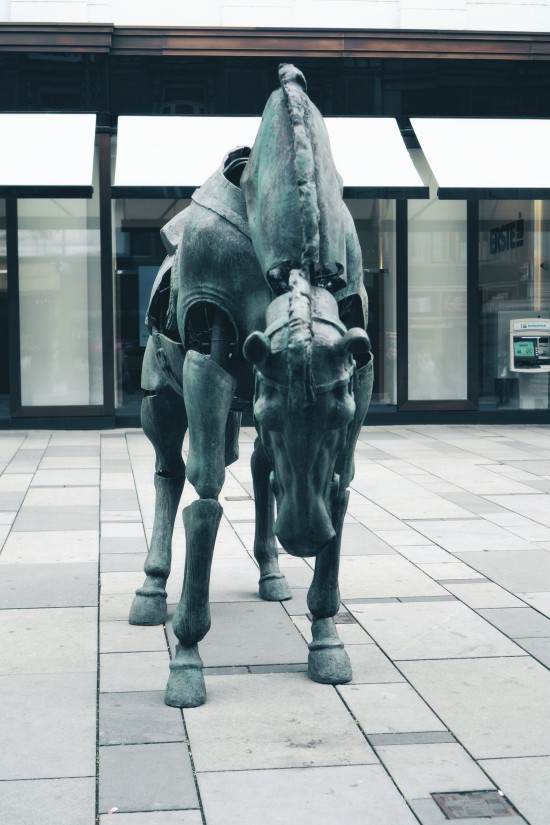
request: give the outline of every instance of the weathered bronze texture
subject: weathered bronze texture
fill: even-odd
[[[132,624],[159,624],[166,620],[166,581],[170,571],[172,533],[186,475],[200,497],[182,511],[187,542],[183,592],[172,622],[178,643],[167,686],[166,704],[190,708],[204,703],[206,693],[198,645],[210,629],[209,584],[212,559],[222,509],[218,499],[228,465],[237,458],[240,412],[252,404],[258,435],[251,460],[256,514],[254,554],[259,566],[259,595],[275,602],[292,596],[279,567],[275,536],[291,555],[317,558],[307,603],[313,619],[308,672],[315,681],[333,684],[350,681],[352,669],[333,620],[340,607],[338,576],[341,535],[353,471],[353,452],[372,391],[372,360],[366,331],[367,299],[363,286],[360,249],[353,222],[342,201],[341,188],[321,115],[308,98],[304,76],[294,66],[282,65],[279,71],[281,87],[268,99],[255,147],[233,149],[220,169],[193,195],[193,203],[164,228],[162,235],[168,256],[158,273],[147,315],[150,332],[143,368],[142,424],[156,452],[156,499],[153,535],[145,566],[146,580],[136,593],[129,618]],[[183,437],[189,431],[187,468],[181,456]]]

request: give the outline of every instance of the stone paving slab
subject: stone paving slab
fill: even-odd
[[[179,811],[152,811],[144,813],[117,813],[116,825],[203,825],[203,819],[200,811],[196,810],[181,810]],[[112,825],[113,821],[111,816],[104,815],[99,818],[100,825]]]
[[[339,685],[337,689],[365,734],[388,734],[410,732],[441,731],[447,729],[409,684],[395,684],[379,684]]]
[[[99,488],[95,486],[86,487],[82,486],[75,486],[73,487],[64,487],[61,495],[58,488],[52,487],[30,487],[27,491],[24,500],[24,508],[43,507],[50,507],[60,508],[63,514],[64,508],[71,507],[89,507],[98,508],[100,503],[99,498]]]
[[[550,755],[550,713],[548,699],[550,688],[550,672],[540,664],[529,657],[402,662],[400,668],[406,677],[474,758],[479,759]]]
[[[407,560],[397,555],[393,556],[370,555],[372,556],[345,556],[341,558],[339,579],[341,598],[349,600],[356,598],[376,598],[385,597],[442,595],[446,592],[426,575]]]
[[[387,555],[395,553],[395,550],[360,523],[348,523],[344,525],[341,546],[341,555],[356,555],[379,554]]]
[[[498,504],[486,498],[463,491],[457,492],[442,492],[440,496],[456,504],[474,514],[486,516],[491,513],[498,513],[505,512],[504,508]]]
[[[96,672],[97,664],[97,609],[90,607],[77,608],[57,608],[0,610],[0,674],[6,675],[17,674]]]
[[[527,517],[545,526],[550,526],[550,513],[548,507],[548,496],[544,494],[534,494],[527,495],[499,496],[493,497],[493,501],[500,504],[508,509]]]
[[[138,553],[102,553],[101,558],[101,572],[142,572],[146,558],[146,550]]]
[[[105,554],[144,553],[147,553],[147,545],[144,535],[125,537],[107,537],[102,534],[100,543],[102,557]]]
[[[99,754],[99,813],[105,813],[114,807],[124,812],[199,808],[198,799],[187,748],[184,742],[140,745],[126,745],[101,747]]]
[[[194,742],[193,753],[197,771],[240,770],[356,764],[372,764],[377,762],[375,755],[332,687],[313,683],[302,673],[231,676],[214,676],[207,679],[208,703],[185,713],[185,718],[190,739]]]
[[[56,607],[77,607],[96,606],[98,598],[98,582],[97,565],[89,563],[59,564],[6,564],[2,569],[2,588],[0,592],[0,609],[13,608]]]
[[[463,583],[450,583],[446,584],[446,589],[471,608],[493,608],[524,607],[524,602],[511,594],[506,590],[492,582]]]
[[[25,496],[25,491],[9,491],[7,492],[0,492],[0,511],[17,511],[21,505]]]
[[[39,532],[52,530],[59,531],[67,530],[72,531],[76,530],[81,531],[98,529],[99,521],[99,508],[95,506],[77,506],[53,508],[49,506],[28,506],[24,505],[19,512],[13,526],[13,532]]]
[[[547,825],[549,820],[550,802],[550,756],[545,757],[513,758],[485,760],[480,761],[482,767],[502,790],[510,800],[524,815],[531,825]],[[513,825],[513,820],[509,821]]]
[[[349,825],[371,822],[377,825],[417,825],[416,819],[380,765],[361,765],[344,767],[319,767],[303,769],[232,771],[198,774],[198,780],[208,825],[228,825],[233,822],[242,825],[283,825],[288,822],[303,825],[333,825],[340,822]]]
[[[402,660],[513,656],[523,656],[523,650],[464,605],[456,601],[431,601],[382,604],[348,604],[349,609],[367,631],[393,660]]]
[[[454,580],[458,580],[462,581],[470,579],[474,579],[478,580],[480,577],[479,573],[463,562],[459,562],[455,560],[447,560],[443,563],[417,563],[418,568],[424,572],[436,581],[441,582],[448,582]]]
[[[164,705],[164,692],[154,691],[146,692],[102,693],[99,697],[99,745],[122,745],[158,743],[176,741],[185,741],[186,738],[180,711]]]
[[[102,621],[100,627],[100,647],[103,654],[151,651],[166,651],[166,638],[163,625],[143,627],[129,625],[127,621]]]
[[[54,440],[50,444],[46,449],[44,453],[46,457],[68,457],[70,458],[90,456],[100,456],[100,448],[99,444],[80,444],[77,446],[65,444],[61,445]]]
[[[446,793],[475,790],[495,789],[494,785],[476,763],[458,743],[438,743],[436,744],[413,744],[377,747],[375,751],[407,800],[429,798],[432,793]]]
[[[0,780],[95,776],[96,768],[96,673],[41,674],[0,676],[0,694],[3,704],[2,747],[0,751]]]
[[[535,608],[538,612],[547,617],[550,618],[550,590],[543,592],[523,592],[519,595],[523,601]]]
[[[70,821],[71,825],[92,825],[95,819],[96,800],[95,775],[94,777],[11,781],[0,781],[0,808],[2,821],[8,825],[57,825],[63,820]]]
[[[541,663],[550,669],[550,638],[526,638],[517,641],[521,646]]]
[[[101,654],[100,669],[100,691],[108,693],[130,691],[160,691],[165,689],[169,673],[169,659],[168,654],[166,650],[149,652],[107,653]]]
[[[49,531],[45,533],[25,532],[11,532],[4,545],[0,558],[0,565],[21,564],[57,564],[93,562],[97,563],[99,551],[99,530],[90,530],[88,531]]]
[[[550,591],[550,553],[545,550],[538,549],[499,551],[458,553],[466,563],[496,583],[516,594],[524,592],[539,591]]]
[[[464,520],[414,521],[414,529],[443,548],[457,555],[476,552],[484,552],[488,550],[495,550],[499,551],[531,549],[532,545],[527,541],[499,526],[479,518],[477,519]],[[471,564],[470,559],[465,559],[466,563]]]
[[[524,638],[545,637],[550,638],[550,619],[542,615],[530,607],[503,608],[481,609],[476,612],[512,639],[520,640]]]
[[[41,487],[46,486],[60,487],[73,486],[94,486],[99,484],[100,476],[99,469],[40,469],[35,472],[31,486],[37,486]]]
[[[200,647],[201,657],[206,667],[272,664],[307,663],[308,648],[281,604],[259,601],[260,602],[215,603],[211,605],[212,627]],[[168,638],[174,655],[176,640],[170,621],[167,625]]]
[[[375,644],[350,644],[346,643],[346,648],[351,662],[353,674],[351,684],[366,684],[402,682],[404,678],[399,671]],[[344,642],[344,635],[339,627],[339,636]]]

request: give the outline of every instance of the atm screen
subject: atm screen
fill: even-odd
[[[535,358],[535,346],[533,340],[517,340],[513,342],[514,352],[514,357]]]

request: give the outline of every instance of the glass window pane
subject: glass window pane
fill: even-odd
[[[430,186],[431,200],[409,200],[408,241],[408,311],[409,319],[408,360],[408,396],[410,400],[459,400],[467,398],[467,276],[466,201],[439,201],[435,193],[435,182],[418,151],[414,150],[420,168],[424,167],[424,175]]]
[[[537,335],[535,324],[550,326],[550,204],[545,201],[499,201],[480,202],[479,272],[480,285],[480,407],[484,409],[547,409],[549,405],[549,388],[550,362],[545,356],[550,336],[543,331]],[[519,347],[515,354],[510,340],[511,324],[521,320],[532,329],[518,339]],[[520,357],[522,352],[531,351],[532,358]],[[527,339],[523,345],[520,338]]]
[[[71,114],[20,113],[16,114],[0,114],[0,185],[56,186],[90,186],[92,181],[96,116],[92,114]]]
[[[118,122],[115,179],[115,186],[200,186],[215,170],[232,147],[245,145],[252,146],[260,123],[260,117],[180,117],[120,116]]]
[[[374,356],[374,381],[372,403],[377,404],[392,405],[396,404],[396,359],[397,345],[396,320],[395,218],[395,200],[363,199],[349,199],[346,203],[354,219],[362,252],[364,276],[364,283],[368,293],[369,305],[368,331]]]
[[[93,199],[22,199],[18,201],[19,279],[21,372],[21,402],[23,406],[60,406],[101,405],[103,401],[101,294],[99,211],[98,185],[95,181]]]
[[[6,216],[5,199],[0,199],[0,354],[0,417],[9,417],[9,324],[7,278],[6,224]]]

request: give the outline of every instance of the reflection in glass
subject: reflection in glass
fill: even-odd
[[[62,406],[101,405],[103,400],[100,247],[98,186],[95,181],[93,199],[21,199],[18,203],[19,280],[21,380],[21,402],[23,406]]]
[[[549,405],[549,373],[534,362],[528,372],[517,372],[510,354],[510,323],[515,320],[550,319],[550,205],[545,201],[516,201],[497,200],[480,202],[479,268],[480,310],[480,407],[484,409],[547,409]]]
[[[408,306],[409,328],[408,351],[408,399],[413,400],[459,400],[467,398],[467,278],[466,201],[442,201],[437,199],[435,182],[419,150],[412,150],[419,169],[430,189],[430,200],[409,200],[408,221]]]
[[[372,399],[373,404],[396,405],[396,363],[397,345],[396,320],[395,218],[395,200],[360,199],[354,200],[349,199],[346,203],[354,219],[362,252],[365,285],[368,294],[369,306],[368,332],[374,356],[374,383]]]

